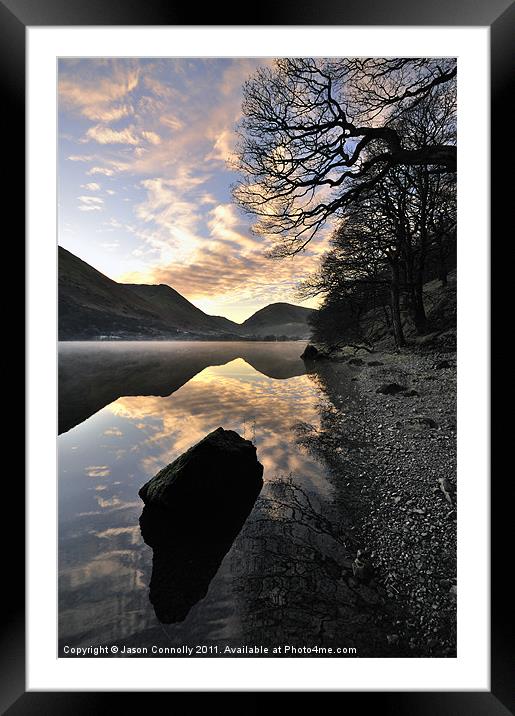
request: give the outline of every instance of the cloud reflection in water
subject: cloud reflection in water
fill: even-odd
[[[270,347],[274,357],[274,372],[281,373],[281,349],[285,352],[284,379],[273,378],[259,372],[242,358],[234,359],[227,345],[220,348],[221,359],[233,358],[228,363],[204,368],[168,396],[138,395],[121,397],[60,436],[60,484],[59,488],[60,542],[60,642],[76,645],[123,640],[128,644],[161,643],[163,638],[203,643],[226,639],[241,639],[243,624],[251,622],[242,596],[262,577],[253,573],[253,565],[266,570],[273,568],[273,554],[264,551],[260,541],[252,540],[252,555],[248,551],[248,529],[257,530],[259,519],[275,519],[268,502],[273,484],[292,479],[300,488],[315,496],[319,505],[329,504],[333,489],[322,466],[296,442],[295,424],[301,422],[318,426],[320,394],[314,381],[291,363],[300,345]],[[155,618],[147,593],[151,567],[151,552],[139,535],[138,520],[143,504],[136,496],[141,485],[207,433],[220,426],[234,430],[257,443],[258,460],[264,465],[264,487],[257,506],[247,520],[244,537],[240,534],[211,582],[207,596],[193,607],[184,622],[165,634]],[[93,398],[95,385],[89,373],[87,383],[72,394]],[[291,531],[284,535],[283,551],[297,550]],[[147,360],[142,378],[152,391],[152,366]],[[168,363],[156,367],[161,386]],[[208,348],[191,346],[192,355]],[[244,569],[234,570],[234,564],[244,565]],[[103,384],[98,396],[106,394]]]

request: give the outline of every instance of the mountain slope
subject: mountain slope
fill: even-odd
[[[169,286],[120,284],[104,275],[60,246],[58,250],[59,286],[59,340],[92,339],[102,337],[145,338],[173,338],[188,337],[192,333],[202,336],[237,333],[239,325],[223,318],[208,316]]]
[[[179,293],[168,285],[122,284],[142,299],[150,303],[156,313],[165,321],[167,325],[174,326],[181,330],[196,331],[232,332],[237,333],[239,328],[238,324],[222,317],[210,316],[192,304]]]
[[[140,331],[142,323],[147,325],[149,332],[157,334],[166,328],[147,301],[137,296],[128,288],[110,279],[80,259],[61,247],[58,248],[59,298],[58,302],[59,312],[59,339],[64,340],[74,338],[88,338],[119,333]]]
[[[223,317],[208,315],[168,285],[122,284],[109,278],[64,248],[58,247],[59,298],[59,340],[91,340],[104,338],[139,339],[207,338],[218,339],[258,338],[267,336],[309,338],[310,328],[307,321],[313,310],[286,303],[274,303],[256,312],[241,325]]]
[[[241,329],[248,335],[284,335],[291,337],[307,338],[310,334],[310,328],[307,321],[314,310],[286,303],[273,303],[259,310],[241,324]]]

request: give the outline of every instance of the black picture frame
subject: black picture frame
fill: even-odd
[[[11,234],[11,244],[23,249],[21,237],[25,208],[24,195],[25,95],[25,48],[26,28],[30,26],[117,25],[278,25],[489,26],[491,35],[492,163],[491,228],[499,237],[511,211],[510,183],[502,181],[500,169],[508,161],[513,142],[502,142],[509,133],[509,81],[513,72],[512,55],[515,24],[515,4],[509,0],[391,0],[385,3],[378,0],[320,0],[311,3],[285,0],[280,5],[264,0],[254,7],[248,17],[235,16],[230,6],[208,5],[202,11],[203,22],[198,24],[198,8],[163,0],[14,0],[0,0],[0,76],[4,113],[12,155],[6,192],[10,214],[19,218],[16,234]],[[504,485],[491,480],[491,692],[346,692],[343,708],[350,711],[367,708],[399,716],[407,714],[504,716],[515,711],[513,643],[509,639],[509,625],[512,620],[512,596],[504,581],[511,576],[509,551],[512,522],[509,518]],[[7,542],[4,593],[7,598],[0,641],[0,710],[12,716],[23,714],[95,714],[122,710],[121,693],[25,692],[25,614],[24,541],[23,537],[24,507],[20,470],[16,472],[20,482],[5,498],[16,528]],[[130,693],[132,708],[142,706],[150,694]],[[260,709],[264,694],[256,694],[249,708]],[[209,694],[211,708],[220,703],[219,694]],[[169,706],[176,704],[176,694],[167,694]],[[238,694],[233,704],[238,708],[245,694]],[[208,694],[195,694],[199,704]]]

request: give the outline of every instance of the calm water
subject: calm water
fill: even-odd
[[[304,346],[300,343],[63,343],[59,350],[59,653],[67,646],[171,647],[203,645],[222,656],[226,646],[254,645],[335,645],[360,647],[360,656],[374,653],[375,629],[374,606],[365,602],[346,582],[351,558],[342,539],[341,508],[336,509],[337,480],[297,442],[300,431],[317,429],[323,396],[299,357]],[[149,479],[207,433],[220,426],[237,431],[256,443],[258,459],[264,466],[264,486],[252,510],[216,572],[203,599],[191,604],[183,622],[162,625],[148,599],[153,551],[143,542],[138,521],[143,507],[137,491]],[[172,588],[184,592],[180,597],[188,602],[188,584],[203,568],[194,554],[188,563],[191,567]]]

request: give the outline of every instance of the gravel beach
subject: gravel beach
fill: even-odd
[[[393,352],[355,353],[332,360],[316,360],[311,367],[311,374],[328,398],[320,430],[305,436],[305,443],[328,462],[337,485],[349,546],[357,556],[354,566],[355,581],[365,581],[380,593],[389,607],[380,618],[393,656],[452,657],[456,654],[456,353],[443,344],[435,348]]]

